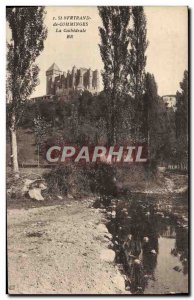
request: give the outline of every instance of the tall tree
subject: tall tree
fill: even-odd
[[[134,132],[138,139],[139,138],[141,123],[142,116],[141,114],[143,106],[143,94],[145,91],[145,72],[146,60],[147,58],[145,54],[148,44],[147,38],[146,17],[144,12],[144,8],[141,6],[133,6],[131,10],[132,12],[132,28],[130,31],[130,46],[128,60],[129,60],[127,64],[129,68],[130,79],[129,82],[129,87],[131,95],[134,97],[135,101],[134,105],[135,109],[134,108],[135,113],[133,122],[134,124]]]
[[[180,84],[181,92],[177,91],[176,96],[176,102],[177,100],[176,107],[176,136],[178,141],[179,147],[178,156],[180,160],[185,160],[183,159],[187,158],[188,152],[188,71],[185,70],[184,73],[182,82],[180,82]]]
[[[107,95],[107,101],[109,113],[108,114],[108,136],[109,144],[116,144],[116,123],[117,101],[126,91],[128,83],[128,69],[126,64],[128,55],[129,35],[130,8],[129,7],[115,6],[110,6],[106,7],[98,7],[100,18],[101,16],[103,27],[99,28],[101,38],[100,51],[103,63],[104,63],[104,71],[102,75],[104,85],[104,89]]]
[[[144,84],[145,92],[143,98],[143,109],[141,113],[142,113],[142,121],[141,125],[142,125],[141,129],[142,135],[144,136],[146,143],[147,141],[148,149],[149,159],[154,157],[155,155],[152,153],[156,151],[157,140],[155,139],[159,138],[158,129],[158,112],[159,98],[157,89],[157,85],[153,74],[147,73],[146,72],[145,79],[145,86]]]
[[[44,7],[19,7],[7,7],[6,12],[6,16],[9,27],[11,31],[11,39],[7,45],[8,50],[7,53],[7,69],[8,75],[7,84],[11,97],[11,103],[9,114],[9,126],[11,138],[11,143],[13,170],[16,175],[19,174],[17,148],[17,137],[16,133],[19,120],[22,114],[22,108],[24,101],[28,99],[38,82],[38,76],[39,68],[34,62],[44,47],[44,41],[47,35],[47,31],[44,25],[44,16],[45,14]]]
[[[175,144],[175,123],[174,119],[175,115],[173,108],[167,108],[162,98],[159,97],[157,85],[153,74],[146,73],[145,78],[145,92],[143,98],[144,109],[143,110],[142,127],[141,132],[143,133],[148,146],[148,157],[150,161],[155,167],[157,163],[172,163],[174,158],[176,142]]]
[[[130,30],[130,42],[129,57],[130,61],[129,65],[130,81],[130,90],[133,97],[137,98],[143,94],[145,87],[145,70],[146,62],[147,58],[145,54],[148,45],[147,36],[146,19],[143,6],[132,6],[132,30]]]

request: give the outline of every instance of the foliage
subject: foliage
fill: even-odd
[[[122,97],[122,95],[127,93],[128,79],[127,80],[128,72],[128,68],[126,63],[128,55],[129,35],[129,31],[128,27],[130,19],[130,7],[114,6],[109,6],[107,7],[98,7],[99,13],[102,20],[103,26],[99,28],[101,38],[100,51],[103,63],[104,63],[104,71],[102,74],[104,86],[104,90],[107,95],[107,109],[108,111],[107,118],[108,144],[115,144],[117,139],[116,134],[117,134],[116,130],[117,122],[116,118],[118,103],[118,99]]]
[[[188,91],[188,71],[185,70],[184,73],[182,82],[180,82],[180,86],[181,92],[177,91],[176,98],[177,98],[176,111],[176,136],[179,147],[177,150],[177,154],[178,156],[179,162],[186,162],[188,158],[188,106],[188,96],[189,98]]]
[[[128,63],[130,78],[129,83],[130,87],[130,91],[132,95],[136,100],[143,95],[145,88],[144,89],[145,81],[145,70],[146,62],[147,58],[145,54],[148,44],[146,36],[147,36],[146,19],[143,6],[133,6],[131,10],[132,14],[132,18],[133,24],[132,28],[130,31],[130,46],[128,59],[129,59]]]
[[[47,185],[48,189],[48,193],[56,196],[58,194],[67,194],[67,189],[68,187],[67,183],[67,179],[69,174],[69,170],[66,167],[60,166],[55,169],[53,171],[53,169],[48,173],[43,174],[44,179],[45,178]]]
[[[54,195],[63,195],[70,194],[76,197],[87,195],[93,193],[98,195],[103,198],[116,196],[117,192],[116,186],[114,181],[115,171],[113,166],[98,162],[99,163],[89,165],[68,163],[64,165],[60,165],[54,168],[49,172],[45,172],[44,177],[46,181],[48,188],[48,193]]]
[[[34,130],[36,143],[41,146],[45,143],[46,139],[47,138],[50,131],[51,126],[52,125],[44,120],[46,119],[44,119],[39,116],[36,118],[34,118]]]
[[[96,193],[101,196],[112,196],[112,197],[116,196],[117,192],[116,186],[114,181],[115,171],[114,166],[104,163],[96,163],[92,169],[91,176],[91,188],[92,192]]]
[[[128,26],[130,19],[130,7],[115,6],[111,6],[107,7],[103,6],[98,8],[100,16],[102,20],[103,26],[99,28],[101,38],[100,51],[101,55],[104,65],[104,71],[102,75],[104,84],[104,90],[107,91],[113,90],[116,92],[122,92],[124,87],[127,82],[126,58],[128,54],[129,37],[129,33]]]
[[[44,48],[44,41],[47,35],[47,31],[43,23],[45,14],[44,7],[19,7],[7,7],[6,12],[7,21],[11,30],[11,40],[7,44],[8,51],[7,54],[7,69],[8,73],[7,84],[7,88],[11,94],[11,104],[12,110],[17,114],[16,123],[21,116],[22,110],[22,102],[29,98],[35,87],[38,83],[38,75],[39,69],[35,62],[36,58]]]
[[[69,163],[67,164],[58,166],[52,169],[49,173],[44,173],[44,177],[47,183],[48,189],[48,193],[56,196],[57,195],[65,195],[70,194],[76,197],[78,197],[91,193],[90,184],[90,167],[85,165],[77,165]]]
[[[130,46],[127,64],[129,69],[129,90],[131,95],[135,100],[133,104],[134,113],[132,119],[133,126],[132,129],[132,136],[136,138],[137,140],[142,141],[142,134],[141,130],[143,125],[142,118],[143,111],[145,107],[144,102],[143,95],[145,91],[145,70],[146,62],[147,58],[145,54],[148,44],[147,38],[146,17],[145,18],[144,8],[141,6],[132,6],[132,28],[130,31]]]
[[[175,135],[175,114],[173,108],[167,108],[165,104],[162,99],[158,95],[157,89],[157,85],[153,74],[147,73],[145,77],[145,91],[144,98],[143,119],[143,126],[141,130],[147,142],[148,146],[148,152],[149,160],[151,160],[153,166],[154,164],[156,168],[156,162],[161,163],[165,162],[169,163],[174,161],[175,153],[176,142]]]
[[[29,97],[38,83],[38,75],[39,69],[35,62],[36,59],[44,47],[44,41],[47,35],[47,31],[44,25],[44,7],[29,6],[9,6],[6,10],[6,17],[11,33],[11,38],[7,45],[7,72],[6,91],[10,102],[8,114],[8,118],[11,140],[11,146],[13,170],[17,177],[19,174],[17,144],[17,137],[16,130],[24,109],[24,103]]]

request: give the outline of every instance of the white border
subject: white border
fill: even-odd
[[[5,234],[6,230],[5,221],[5,147],[5,80],[5,73],[6,57],[5,52],[6,38],[5,33],[6,35],[5,25],[6,27],[5,16],[5,6],[10,5],[29,5],[62,6],[66,5],[71,6],[77,5],[78,6],[85,5],[83,6],[100,5],[132,5],[155,6],[189,6],[192,10],[194,6],[194,2],[191,0],[183,1],[185,0],[163,0],[157,1],[151,0],[147,1],[143,0],[133,0],[129,1],[117,0],[100,0],[92,2],[88,0],[83,1],[73,0],[69,1],[59,0],[51,1],[53,0],[44,0],[27,2],[26,0],[18,1],[1,0],[0,5],[0,20],[1,24],[0,29],[0,35],[1,39],[0,48],[0,68],[1,72],[0,89],[0,128],[1,132],[0,145],[0,193],[1,196],[0,201],[0,227],[1,231],[0,240],[0,257],[1,261],[0,264],[1,268],[0,277],[0,293],[1,299],[5,299],[8,297],[5,293],[5,284],[6,280],[5,275]],[[191,39],[191,49],[193,49],[193,28],[190,28],[192,34]],[[193,141],[194,133],[193,123],[192,125],[191,130],[191,141]],[[191,276],[191,291],[192,293],[193,280],[193,276]],[[192,112],[192,116],[194,115],[194,106],[190,105]],[[193,241],[194,236],[193,232],[192,230],[191,241]],[[193,80],[192,78],[191,87],[191,97],[192,95],[192,86]],[[171,297],[165,297],[165,299],[171,299]],[[24,299],[26,297],[16,297]],[[187,297],[180,297],[185,299],[189,297]],[[192,102],[192,96],[191,98],[191,104]],[[158,296],[153,298],[159,298]],[[191,70],[192,72],[192,64]],[[192,164],[193,167],[193,161]]]

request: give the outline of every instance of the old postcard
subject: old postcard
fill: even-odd
[[[120,6],[79,7],[53,6],[7,6],[6,11],[6,53],[7,57],[6,88],[7,133],[6,137],[7,203],[7,293],[14,295],[22,294],[29,295],[160,295],[189,294],[189,130],[188,109],[189,105],[188,50],[188,8],[183,6],[166,7]]]

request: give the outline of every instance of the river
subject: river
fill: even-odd
[[[187,194],[176,194],[160,195],[135,193],[130,195],[127,199],[113,199],[110,205],[106,207],[108,222],[107,226],[110,232],[113,236],[113,248],[116,253],[116,262],[125,279],[126,290],[130,290],[132,294],[188,294],[188,210]]]

